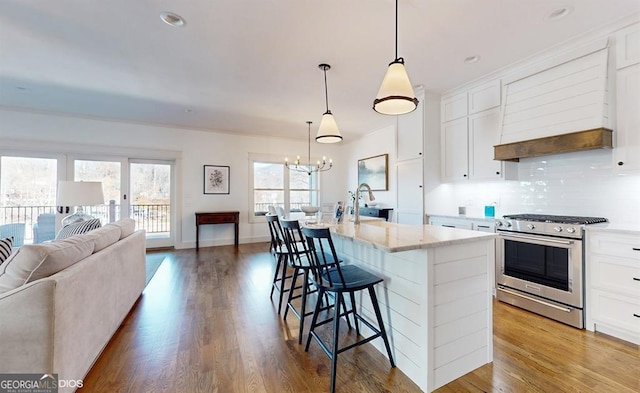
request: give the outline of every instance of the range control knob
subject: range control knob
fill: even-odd
[[[527,224],[527,228],[530,230],[531,230],[535,229],[535,225],[530,223],[531,224]]]
[[[506,221],[505,224],[506,227],[509,228],[513,225],[511,223],[510,221]]]
[[[502,221],[496,220],[496,226],[498,227],[502,227],[503,225]]]
[[[563,228],[559,226],[555,226],[557,227],[554,227],[554,230],[557,232],[562,232],[563,230]]]
[[[567,227],[569,228],[566,228],[566,232],[570,233],[574,233],[576,231],[575,228],[571,227]]]

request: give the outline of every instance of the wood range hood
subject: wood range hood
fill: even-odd
[[[524,158],[586,150],[606,148],[612,148],[612,130],[605,128],[596,128],[587,130],[523,141],[504,144],[494,146],[494,160],[509,161],[519,162],[520,158]]]

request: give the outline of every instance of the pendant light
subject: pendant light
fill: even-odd
[[[398,56],[398,0],[396,0],[395,29],[395,60],[390,63],[379,90],[376,98],[373,103],[373,109],[378,113],[390,115],[399,115],[411,112],[417,108],[418,100],[415,95],[404,65],[404,59]]]
[[[307,120],[308,128],[308,165],[300,165],[300,156],[298,155],[295,162],[290,165],[287,158],[285,158],[285,165],[290,171],[305,172],[309,175],[316,172],[320,172],[327,171],[331,169],[333,164],[331,159],[329,159],[329,165],[330,166],[326,167],[326,157],[322,157],[322,161],[317,161],[316,165],[314,166],[311,165],[311,156],[310,152],[311,140],[311,129],[310,129],[312,122]]]
[[[332,66],[323,63],[318,66],[324,73],[325,93],[326,111],[323,115],[320,124],[316,138],[316,141],[320,143],[335,143],[339,142],[343,139],[337,126],[337,124],[328,106],[328,93],[326,73]]]

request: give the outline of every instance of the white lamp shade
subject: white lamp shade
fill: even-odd
[[[374,103],[373,108],[376,112],[389,115],[399,115],[408,113],[416,109],[418,102],[414,92],[402,59],[398,59],[390,64],[388,68]]]
[[[339,142],[343,139],[339,130],[336,123],[335,119],[330,111],[327,111],[323,116],[320,123],[316,138],[315,138],[317,142],[322,143],[335,143]]]
[[[87,182],[65,181],[60,181],[58,184],[57,197],[57,206],[90,206],[101,205],[105,203],[102,185],[102,182]]]

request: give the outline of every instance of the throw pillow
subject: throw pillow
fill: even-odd
[[[68,225],[62,228],[56,237],[56,240],[64,239],[77,234],[82,234],[98,228],[101,226],[100,220],[96,218]]]
[[[13,237],[9,237],[1,239],[0,240],[0,265],[11,255],[12,251]]]

